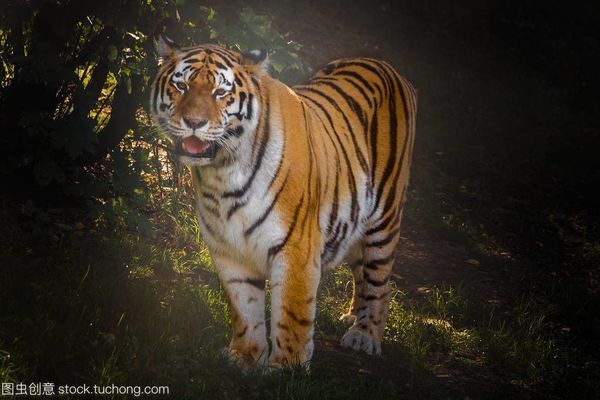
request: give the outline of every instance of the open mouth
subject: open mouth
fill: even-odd
[[[175,143],[175,153],[179,155],[194,158],[207,158],[211,159],[214,158],[219,147],[215,141],[204,141],[195,136],[191,136],[186,138],[177,140]]]

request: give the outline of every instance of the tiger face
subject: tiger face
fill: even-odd
[[[151,110],[154,120],[172,140],[174,153],[183,164],[200,166],[234,158],[244,133],[254,131],[257,118],[259,103],[255,97],[258,76],[263,73],[266,60],[266,51],[258,50],[241,54],[211,45],[180,48],[169,40],[161,36],[157,42],[157,50],[162,59],[161,69],[154,83],[151,99]]]

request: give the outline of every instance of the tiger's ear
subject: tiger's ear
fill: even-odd
[[[155,44],[158,55],[163,59],[167,59],[171,57],[179,47],[175,42],[163,34],[159,34],[155,40]]]
[[[252,74],[261,75],[267,71],[268,65],[268,52],[264,49],[258,49],[254,50],[247,51],[241,54],[241,64],[245,66],[248,71]]]

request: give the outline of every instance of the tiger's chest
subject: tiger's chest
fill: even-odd
[[[213,201],[211,196],[206,197],[207,192],[201,191],[198,201],[199,222],[203,238],[211,252],[221,254],[245,264],[250,264],[257,270],[264,273],[268,264],[267,245],[279,239],[284,231],[276,212],[266,216],[259,226],[256,222],[263,217],[264,204],[269,201],[268,197],[260,197],[252,194],[241,199],[220,198],[218,202]]]
[[[273,174],[265,173],[273,170],[278,161],[276,156],[266,156],[263,161],[263,170],[253,174],[253,170],[233,169],[215,174],[205,171],[201,177],[195,180],[197,196],[197,209],[202,237],[211,252],[225,256],[242,264],[251,266],[261,273],[265,273],[269,265],[268,248],[284,236],[285,229],[279,217],[276,207],[269,207],[275,201],[273,194],[269,189]]]

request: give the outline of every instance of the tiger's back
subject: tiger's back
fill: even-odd
[[[233,328],[229,354],[246,365],[256,365],[268,361],[271,366],[307,363],[312,358],[317,289],[323,268],[345,261],[351,267],[355,280],[352,306],[344,316],[352,325],[342,339],[343,346],[371,353],[380,353],[390,294],[388,282],[394,262],[415,132],[416,98],[413,88],[386,63],[366,58],[338,60],[327,65],[307,84],[290,88],[265,73],[265,52],[253,52],[242,54],[211,45],[179,49],[162,40],[157,47],[166,60],[153,88],[151,110],[156,121],[173,136],[180,159],[191,167],[196,191],[200,227],[231,305]],[[266,279],[271,291],[271,346],[267,341],[264,315]]]
[[[294,88],[310,111],[310,118],[317,121],[311,132],[314,140],[321,143],[320,164],[326,166],[323,193],[320,227],[324,235],[322,262],[326,265],[339,263],[353,244],[365,238],[365,233],[372,235],[399,224],[402,205],[408,180],[414,140],[416,109],[416,94],[411,84],[386,63],[368,58],[355,58],[334,61],[325,66],[307,83]]]

